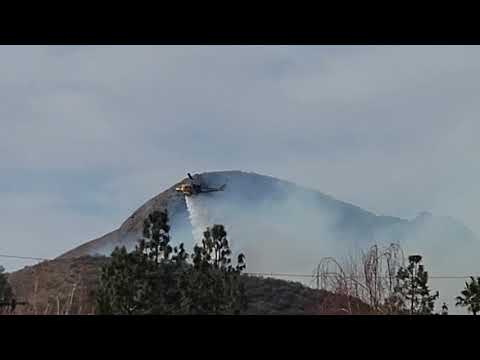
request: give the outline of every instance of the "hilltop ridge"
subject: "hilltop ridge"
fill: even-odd
[[[153,197],[128,216],[119,228],[62,254],[60,258],[76,257],[88,255],[109,255],[116,245],[132,249],[141,234],[144,220],[149,213],[156,210],[168,209],[173,241],[193,244],[195,228],[221,223],[226,226],[237,251],[250,251],[257,271],[272,264],[268,261],[263,267],[260,263],[268,254],[260,256],[260,252],[276,252],[279,248],[286,249],[292,245],[291,252],[296,254],[311,266],[321,257],[344,255],[346,250],[354,248],[364,248],[375,242],[398,242],[408,247],[413,244],[419,248],[431,246],[433,241],[437,247],[447,243],[472,244],[476,241],[475,235],[459,221],[445,217],[437,217],[425,212],[412,220],[384,215],[377,215],[358,206],[336,199],[332,196],[273,177],[243,171],[234,170],[207,172],[196,174],[205,183],[214,188],[226,184],[225,191],[198,195],[187,198],[181,193],[175,191],[176,186],[188,180],[185,178]],[[284,268],[279,270],[301,270],[299,266],[289,266],[284,262]],[[265,236],[278,239],[266,241]],[[203,212],[203,220],[197,215]],[[200,233],[205,229],[196,229]]]

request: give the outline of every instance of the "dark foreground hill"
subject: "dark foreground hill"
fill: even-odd
[[[9,280],[19,301],[26,301],[28,305],[16,307],[15,314],[95,314],[95,295],[102,265],[108,261],[108,257],[98,256],[86,256],[77,258],[65,258],[42,262],[34,266],[30,266],[11,274]],[[351,314],[365,314],[369,312],[369,307],[357,299],[344,297],[322,290],[311,289],[299,283],[282,280],[248,276],[244,276],[247,296],[249,305],[245,314],[254,315]]]

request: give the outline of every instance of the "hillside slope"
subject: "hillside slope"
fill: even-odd
[[[476,256],[479,251],[479,240],[465,225],[455,219],[423,213],[411,221],[395,217],[378,215],[314,190],[304,188],[292,183],[267,176],[239,171],[221,171],[196,175],[204,184],[214,187],[226,184],[225,191],[186,197],[174,190],[184,179],[148,201],[127,218],[119,228],[97,239],[88,242],[61,255],[58,260],[70,260],[89,255],[109,255],[115,247],[124,245],[132,250],[141,234],[144,220],[151,211],[169,209],[172,244],[183,242],[190,250],[194,243],[200,239],[206,227],[215,224],[225,224],[234,255],[243,252],[247,259],[247,271],[251,273],[287,273],[310,274],[322,258],[334,257],[340,260],[361,250],[365,250],[374,243],[379,244],[399,243],[406,254],[418,253],[423,255],[425,264],[432,275],[452,275],[478,274],[480,270]],[[440,302],[446,301],[453,307],[453,300],[463,285],[463,279],[445,280],[431,278],[431,288],[440,290]]]
[[[14,272],[9,276],[9,280],[19,301],[26,301],[28,305],[16,307],[15,314],[53,314],[86,315],[95,313],[95,296],[102,265],[109,260],[104,256],[84,256],[76,258],[65,258],[48,261]],[[310,289],[299,283],[274,279],[265,279],[257,277],[243,276],[248,302],[248,307],[244,314],[251,315],[295,315],[318,314],[365,314],[370,312],[369,307],[357,299],[336,295],[326,291]]]
[[[226,226],[234,252],[244,252],[249,260],[248,268],[249,272],[310,272],[321,258],[329,256],[341,257],[360,249],[365,249],[373,243],[400,243],[407,252],[420,252],[426,256],[430,265],[438,268],[433,270],[437,272],[455,272],[465,270],[465,261],[451,262],[451,269],[439,268],[447,257],[469,255],[478,244],[476,236],[462,224],[454,219],[423,214],[410,221],[396,217],[380,216],[354,205],[346,203],[314,190],[304,188],[292,183],[267,176],[238,171],[207,172],[196,176],[203,182],[214,187],[226,184],[225,191],[199,195],[185,198],[182,194],[175,192],[175,187],[186,179],[174,185],[148,201],[125,220],[120,227],[112,232],[63,254],[61,258],[100,254],[107,255],[119,244],[132,249],[141,234],[144,219],[151,211],[168,209],[170,217],[172,242],[183,242],[190,248],[195,240],[199,240],[206,226],[218,223]]]

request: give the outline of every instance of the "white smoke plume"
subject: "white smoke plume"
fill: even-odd
[[[466,253],[474,254],[473,247],[479,245],[460,241],[466,238],[463,227],[442,226],[446,219],[436,217],[433,221],[427,218],[414,221],[395,219],[400,224],[370,227],[369,222],[393,221],[392,218],[375,216],[351,205],[345,204],[323,195],[274,178],[241,172],[203,173],[201,178],[208,186],[217,187],[226,183],[225,191],[185,197],[194,241],[200,241],[207,226],[221,224],[225,226],[234,257],[241,252],[246,255],[247,272],[310,274],[323,257],[334,257],[340,261],[347,256],[367,249],[375,243],[383,247],[399,239],[408,231],[408,240],[400,243],[406,254],[417,253],[423,255],[425,265],[430,274],[439,275],[457,274],[475,270],[475,262],[466,257]],[[437,310],[443,301],[447,302],[452,313],[460,311],[454,307],[454,299],[463,286],[463,280],[455,281],[431,279],[431,289],[440,291],[441,296],[437,303]],[[301,281],[310,285],[312,278],[287,278],[287,280]],[[451,244],[452,239],[458,239],[457,246]]]
[[[336,244],[329,229],[335,220],[335,215],[314,207],[315,201],[309,201],[294,193],[291,185],[272,178],[245,173],[232,173],[228,175],[218,175],[218,173],[202,174],[202,180],[210,186],[217,187],[226,183],[225,191],[197,195],[185,198],[194,241],[198,243],[201,239],[206,228],[218,223],[225,226],[233,253],[236,255],[241,252],[246,255],[248,272],[309,272],[323,256],[332,256],[347,244]]]

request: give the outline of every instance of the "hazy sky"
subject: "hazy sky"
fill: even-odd
[[[260,173],[292,181],[321,191],[379,214],[413,217],[422,209],[459,218],[479,234],[476,218],[480,211],[480,168],[477,135],[480,128],[480,46],[470,46],[143,46],[0,46],[0,253],[30,256],[51,257],[114,229],[140,205],[191,172],[235,169]],[[29,262],[0,260],[0,264],[18,267]]]

